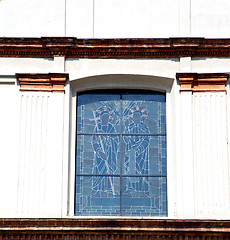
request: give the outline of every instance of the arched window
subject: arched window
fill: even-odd
[[[165,94],[161,92],[134,90],[98,90],[79,93],[77,97],[77,125],[76,148],[75,209],[75,215],[86,216],[167,216],[166,161],[166,101]]]

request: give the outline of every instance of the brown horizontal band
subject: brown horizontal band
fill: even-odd
[[[185,236],[193,234],[197,236],[206,234],[215,236],[216,235],[220,236],[223,234],[230,233],[230,220],[194,220],[172,219],[118,219],[99,219],[101,218],[93,219],[74,219],[68,218],[57,219],[41,218],[42,219],[31,218],[4,219],[0,219],[0,234],[5,232],[16,231],[30,231],[39,232],[37,231],[46,232],[44,231],[60,232],[65,231],[65,233],[69,231],[77,231],[86,232],[89,234],[103,231],[111,234],[113,231],[118,232],[123,232],[127,234],[131,234],[141,232],[157,234],[164,234],[175,235],[181,234]]]
[[[30,38],[0,38],[0,57],[12,57],[35,58],[51,58],[57,56],[63,56],[67,58],[117,58],[121,59],[144,58],[168,58],[191,57],[230,57],[230,39],[216,39],[194,38],[165,38],[143,39],[134,39],[130,38],[126,39],[78,39],[74,37],[52,37]]]
[[[29,74],[17,73],[16,76],[20,84],[20,91],[24,91],[47,92],[64,92],[64,86],[68,77],[68,74],[64,73],[58,73],[38,74],[40,73],[34,74]]]
[[[229,73],[177,73],[176,76],[180,83],[180,91],[183,92],[225,92],[226,90],[225,86],[227,81],[229,77]]]

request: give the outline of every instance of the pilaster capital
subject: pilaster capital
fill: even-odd
[[[180,83],[180,91],[183,92],[225,92],[226,90],[225,86],[228,79],[230,75],[229,73],[177,73],[176,76]]]
[[[68,78],[68,74],[64,73],[53,73],[43,74],[37,73],[33,74],[25,73],[17,73],[16,76],[20,84],[20,91],[33,91],[40,92],[65,92],[64,87],[65,83]]]

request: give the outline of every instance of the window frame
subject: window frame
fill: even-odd
[[[173,179],[168,166],[172,164],[170,151],[172,148],[170,139],[172,138],[171,128],[171,124],[169,124],[171,121],[171,107],[172,90],[174,79],[170,78],[151,76],[147,75],[117,74],[113,75],[107,75],[95,76],[73,80],[74,81],[70,81],[71,89],[71,96],[70,135],[70,152],[68,188],[67,215],[68,217],[81,218],[98,218],[98,216],[80,216],[74,215],[75,191],[75,168],[76,134],[76,117],[77,97],[79,93],[91,90],[110,89],[138,89],[154,91],[160,92],[164,92],[166,97],[166,140],[167,144],[166,153],[167,159],[166,164],[167,174],[167,204],[168,216],[164,217],[154,216],[149,217],[131,216],[130,217],[124,216],[99,216],[99,218],[158,218],[170,218],[174,216],[175,210],[174,212],[175,198],[174,200],[172,192],[176,190],[172,187],[174,183],[168,183]]]

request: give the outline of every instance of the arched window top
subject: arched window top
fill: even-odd
[[[72,80],[70,82],[71,86],[73,90],[75,89],[79,92],[83,91],[92,90],[97,89],[95,90],[108,89],[137,89],[148,90],[159,91],[170,92],[173,84],[174,80],[173,78],[169,78],[157,76],[146,75],[124,74],[112,74],[110,75],[105,75],[93,76]]]

